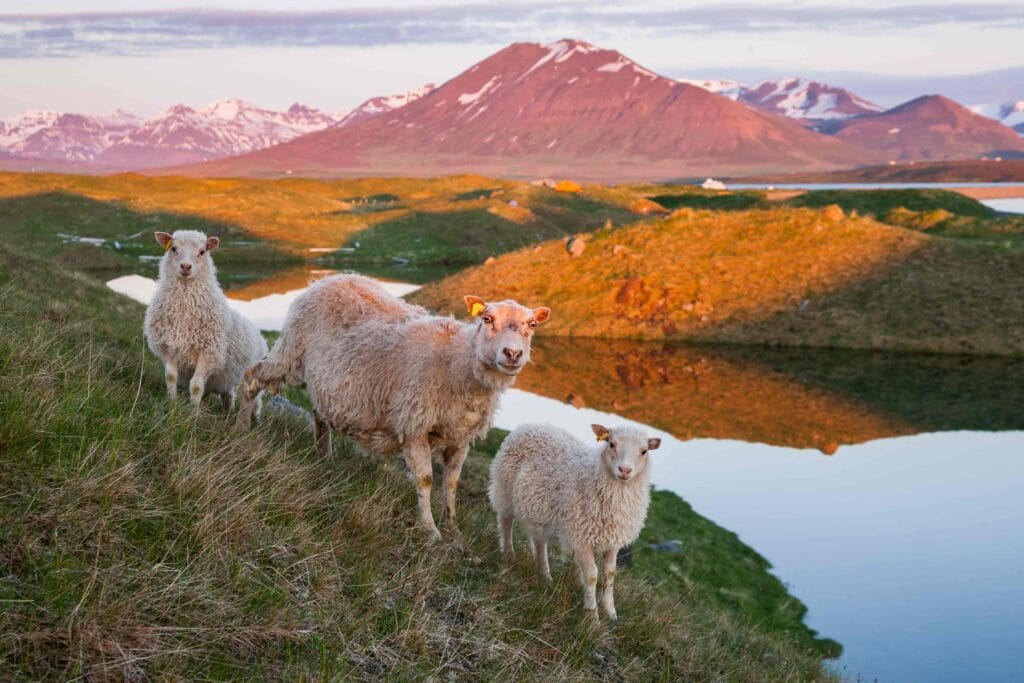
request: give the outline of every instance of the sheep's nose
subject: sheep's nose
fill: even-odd
[[[632,472],[632,468],[623,465],[619,465],[618,470],[621,475],[628,477]]]
[[[503,353],[509,362],[512,363],[518,362],[521,358],[523,354],[523,350],[515,350],[508,348],[504,348]]]
[[[179,265],[182,272],[187,273],[191,272],[192,266],[193,265],[184,263]]]

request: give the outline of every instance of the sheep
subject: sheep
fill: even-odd
[[[570,553],[577,566],[587,613],[597,618],[596,588],[599,573],[594,554],[600,555],[605,583],[600,604],[610,619],[616,619],[613,590],[618,550],[636,540],[643,526],[650,500],[650,469],[648,452],[660,446],[660,438],[649,438],[635,427],[621,426],[610,429],[594,423],[592,429],[599,443],[596,447],[586,445],[564,429],[546,424],[526,424],[518,427],[506,437],[492,463],[490,473],[489,498],[497,516],[501,551],[509,557],[513,554],[512,529],[518,519],[532,542],[532,550],[542,577],[551,580],[546,543],[557,540],[564,551]]]
[[[172,401],[176,399],[178,387],[188,388],[192,405],[198,406],[206,393],[218,394],[225,409],[232,408],[236,391],[243,378],[245,369],[268,353],[267,344],[256,327],[229,306],[216,278],[216,271],[210,252],[219,246],[219,238],[191,230],[177,230],[173,235],[157,231],[154,236],[165,252],[159,263],[159,275],[156,290],[145,314],[144,333],[150,349],[162,361],[168,396]]]
[[[313,406],[314,445],[323,457],[331,453],[331,429],[339,429],[367,451],[380,456],[402,454],[417,491],[420,520],[431,541],[441,538],[431,512],[432,452],[439,455],[444,467],[445,502],[441,518],[458,534],[454,501],[462,466],[471,443],[488,432],[500,393],[509,386],[530,359],[531,340],[536,327],[550,319],[548,307],[528,308],[510,300],[490,304],[475,296],[463,297],[475,321],[467,323],[428,314],[425,310],[394,297],[372,280],[355,274],[335,275],[315,283],[294,302],[288,312],[282,334],[268,357],[248,370],[238,425],[243,428],[251,423],[251,400],[261,390],[276,394],[283,385],[305,385]]]

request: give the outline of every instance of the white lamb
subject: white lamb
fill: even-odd
[[[650,500],[648,451],[660,447],[660,439],[648,437],[638,429],[626,426],[609,429],[597,424],[591,426],[600,443],[595,446],[585,444],[563,429],[547,424],[527,424],[516,428],[504,441],[492,463],[489,497],[497,516],[502,551],[510,555],[513,551],[512,531],[514,522],[519,520],[531,540],[540,573],[550,581],[546,544],[557,540],[575,561],[584,593],[584,608],[596,617],[596,587],[598,576],[595,554],[601,558],[604,577],[602,607],[610,618],[616,618],[613,589],[618,550],[636,540],[643,526]]]
[[[166,252],[160,262],[157,288],[145,314],[144,332],[151,350],[164,364],[167,391],[172,400],[176,398],[178,387],[188,388],[191,402],[197,406],[206,393],[218,394],[226,410],[232,406],[236,390],[243,378],[245,369],[268,353],[267,345],[257,328],[229,306],[216,278],[216,271],[210,252],[219,246],[219,239],[194,230],[179,230],[174,233],[156,232],[154,237]]]
[[[336,275],[315,283],[290,306],[281,336],[268,357],[248,370],[238,423],[241,427],[250,424],[252,400],[260,390],[276,393],[285,384],[305,385],[313,406],[314,442],[321,455],[331,453],[331,429],[339,429],[368,451],[383,456],[402,453],[417,490],[421,522],[432,540],[441,538],[431,513],[432,453],[438,454],[444,465],[445,503],[442,516],[456,531],[455,498],[461,471],[470,444],[489,430],[500,393],[511,384],[529,360],[533,332],[551,316],[548,307],[530,309],[512,301],[489,303],[471,295],[464,298],[475,320],[470,324],[428,314],[425,310],[394,297],[372,280],[358,275]]]

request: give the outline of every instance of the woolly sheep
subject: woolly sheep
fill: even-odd
[[[174,233],[156,232],[155,237],[166,252],[160,261],[156,291],[145,313],[144,332],[151,350],[164,364],[166,386],[170,399],[176,399],[178,387],[188,388],[191,402],[197,406],[206,393],[218,394],[226,410],[232,406],[236,390],[243,378],[245,369],[265,355],[268,349],[265,341],[255,326],[230,307],[217,281],[215,268],[210,252],[219,246],[219,239],[194,230],[179,230]]]
[[[635,427],[621,426],[610,429],[596,424],[591,426],[599,442],[596,446],[586,445],[564,429],[547,424],[527,424],[516,428],[504,441],[491,465],[489,497],[497,516],[501,548],[508,556],[513,553],[512,529],[516,519],[522,524],[532,543],[532,549],[542,576],[551,580],[546,545],[557,540],[564,551],[570,553],[577,566],[584,595],[584,608],[596,617],[597,554],[602,562],[604,582],[601,604],[609,618],[616,619],[613,590],[618,550],[636,540],[643,526],[650,500],[648,451],[660,447],[660,439],[648,437]]]
[[[314,442],[321,455],[331,453],[331,429],[339,429],[368,451],[383,456],[402,453],[416,487],[421,521],[432,541],[441,537],[431,513],[432,453],[438,454],[444,466],[445,501],[442,516],[456,532],[455,497],[461,470],[470,444],[488,432],[500,393],[508,387],[529,360],[533,329],[549,319],[550,310],[545,307],[530,309],[512,301],[488,303],[478,297],[466,296],[465,301],[475,319],[471,324],[427,314],[425,310],[393,297],[374,281],[358,275],[336,275],[315,283],[290,306],[281,336],[268,357],[248,370],[238,425],[250,424],[252,399],[262,389],[274,394],[284,385],[305,385],[313,405]]]

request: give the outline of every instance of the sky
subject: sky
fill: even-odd
[[[888,107],[920,94],[940,92],[968,104],[1024,97],[1024,2],[947,2],[943,0],[776,2],[757,0],[718,3],[651,0],[640,6],[609,0],[476,2],[411,0],[398,7],[370,1],[299,0],[285,4],[256,0],[97,0],[36,0],[32,2],[0,0],[0,117],[10,117],[30,108],[100,113],[120,108],[151,116],[178,102],[197,107],[225,97],[240,97],[265,107],[284,108],[297,100],[335,113],[348,110],[371,96],[401,92],[429,82],[441,83],[513,41],[551,42],[569,36],[619,51],[653,71],[675,78],[729,78],[750,82],[787,76],[806,76],[835,83]]]

